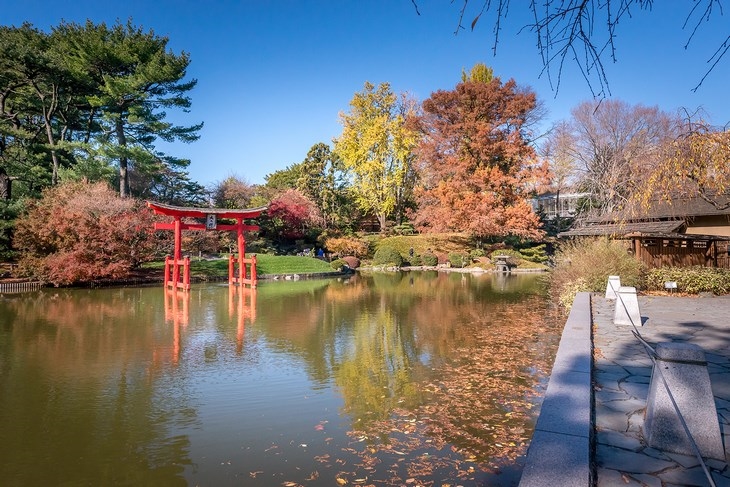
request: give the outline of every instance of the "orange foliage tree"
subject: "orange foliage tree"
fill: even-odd
[[[152,259],[156,244],[152,224],[154,217],[141,201],[120,197],[104,183],[91,183],[81,181],[62,184],[45,190],[41,198],[31,203],[26,213],[18,219],[13,245],[20,252],[19,269],[22,274],[58,285],[63,285],[106,278],[122,278],[142,262]]]
[[[489,79],[467,79],[450,91],[436,91],[423,104],[424,115],[416,122],[423,136],[416,150],[421,177],[421,186],[417,189],[418,207],[415,216],[415,223],[421,230],[438,232],[449,231],[465,231],[477,236],[503,236],[512,235],[528,238],[541,237],[540,223],[528,200],[532,187],[546,180],[547,168],[538,159],[526,136],[529,122],[537,106],[535,93],[519,87],[513,79],[504,83],[497,77]]]

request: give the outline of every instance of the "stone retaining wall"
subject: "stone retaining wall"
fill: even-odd
[[[584,292],[577,295],[573,303],[570,314],[566,322],[535,431],[528,450],[526,463],[519,487],[572,487],[584,487],[593,485],[593,473],[591,467],[592,434],[591,377],[592,362],[591,323],[592,319],[590,293]]]

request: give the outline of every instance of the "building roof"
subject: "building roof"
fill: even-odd
[[[685,220],[670,220],[667,221],[631,222],[621,223],[592,223],[560,233],[558,237],[595,236],[608,236],[619,237],[626,236],[630,234],[659,234],[678,233],[685,229]]]
[[[670,201],[664,200],[654,201],[650,202],[650,206],[644,212],[646,218],[666,218],[677,217],[681,218],[701,216],[730,215],[730,208],[720,209],[707,201],[699,197],[677,197]],[[716,198],[719,202],[726,201],[730,202],[730,195],[724,193]]]
[[[594,236],[605,235],[617,238],[624,238],[643,237],[696,239],[698,236],[688,237],[685,233],[687,222],[696,217],[709,216],[727,216],[730,224],[730,208],[722,209],[697,196],[692,197],[678,196],[669,201],[665,200],[652,200],[646,208],[635,205],[595,219],[584,220],[579,227],[560,233],[558,237]],[[730,194],[722,194],[716,199],[730,202]],[[724,238],[704,235],[701,239],[725,240]]]

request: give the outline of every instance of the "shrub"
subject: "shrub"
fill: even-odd
[[[412,235],[415,233],[414,226],[410,223],[404,223],[406,224],[397,225],[393,227],[394,234],[395,233],[401,235]]]
[[[375,253],[373,261],[374,265],[390,265],[401,266],[403,262],[403,259],[400,253],[396,250],[390,247],[385,246],[381,246]]]
[[[408,259],[408,264],[412,266],[419,266],[423,265],[422,258],[418,255],[414,255]]]
[[[305,236],[312,227],[320,227],[323,223],[323,218],[319,210],[313,201],[296,189],[288,189],[275,197],[269,204],[265,217],[261,219],[262,228],[265,233],[279,240],[285,240],[300,239]]]
[[[466,266],[470,261],[469,256],[463,253],[456,252],[448,253],[448,259],[451,267],[458,268],[462,268]]]
[[[533,247],[520,249],[519,254],[526,260],[536,263],[546,263],[549,259],[546,252],[546,244],[541,244]]]
[[[593,239],[585,238],[562,243],[555,255],[555,267],[551,275],[551,294],[562,303],[568,301],[567,294],[573,294],[583,291],[598,292],[605,290],[607,280],[609,275],[620,275],[622,285],[628,286],[641,287],[643,267],[628,251],[623,243],[605,238]]]
[[[432,267],[437,265],[438,263],[438,258],[435,254],[431,253],[427,253],[423,254],[422,259],[423,265]]]
[[[342,270],[343,267],[346,266],[346,262],[342,259],[336,259],[330,263],[331,267],[335,270],[338,271]]]
[[[475,260],[486,255],[483,249],[472,249],[469,254],[471,258],[471,259]]]
[[[41,198],[29,205],[28,210],[17,221],[14,244],[20,253],[19,270],[21,274],[58,285],[63,285],[105,278],[122,278],[141,263],[153,258],[155,247],[153,224],[154,217],[141,201],[130,198],[121,198],[104,183],[92,183],[80,181],[62,184],[45,190]]]
[[[717,295],[726,294],[730,293],[730,271],[723,269],[696,266],[686,268],[668,267],[651,269],[647,273],[645,281],[647,290],[664,290],[664,283],[668,281],[677,282],[677,291],[693,294],[697,294],[703,292],[710,292]]]
[[[557,297],[558,302],[561,307],[568,310],[572,307],[572,304],[578,292],[586,291],[586,282],[581,277],[576,280],[571,282],[560,290],[559,294]]]
[[[340,259],[345,262],[350,269],[357,269],[360,265],[360,261],[361,260],[356,257],[352,256],[347,256]]]
[[[329,250],[327,251],[340,255],[351,255],[360,258],[367,257],[369,246],[368,242],[356,238],[348,237],[341,237],[339,238],[327,238],[324,245]]]

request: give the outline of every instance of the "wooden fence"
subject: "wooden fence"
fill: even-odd
[[[7,293],[17,293],[34,291],[38,290],[42,288],[44,284],[40,282],[8,282],[4,283],[0,283],[0,294]]]

